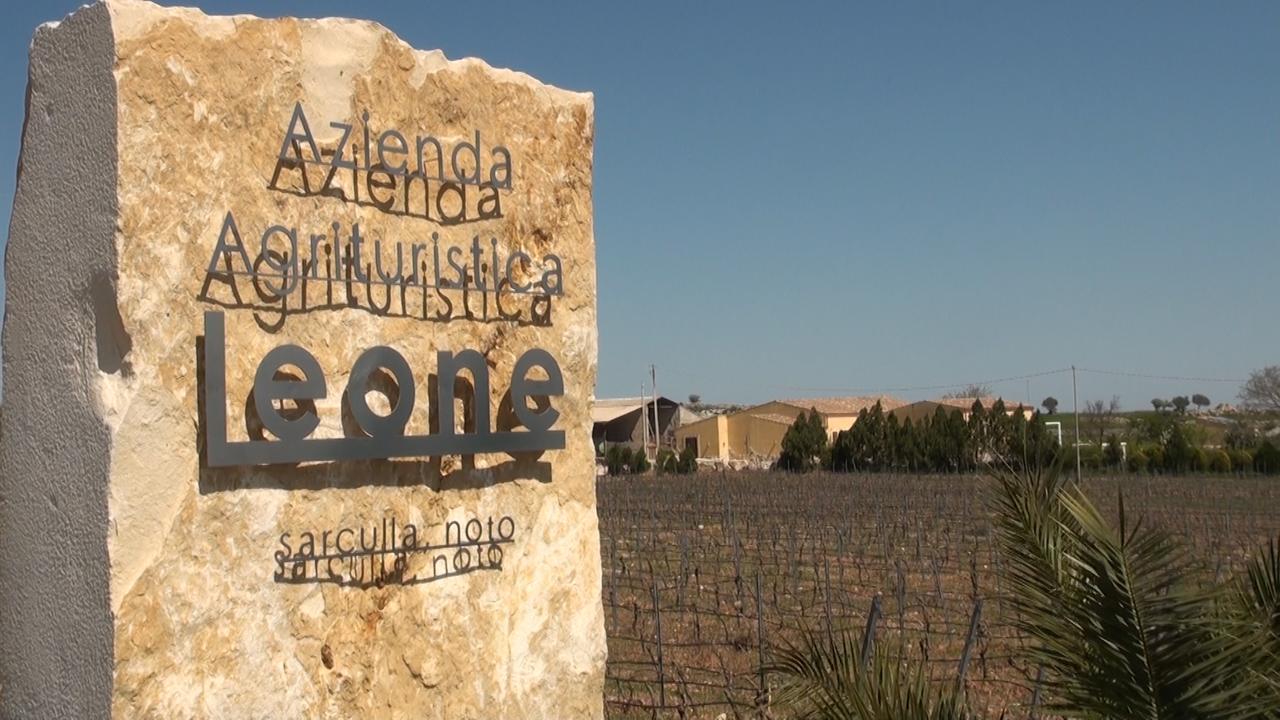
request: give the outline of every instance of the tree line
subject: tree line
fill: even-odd
[[[862,411],[851,428],[838,433],[830,444],[820,414],[815,410],[799,415],[784,437],[778,465],[782,470],[804,471],[819,468],[840,472],[867,471],[893,471],[942,473],[969,472],[997,459],[1014,467],[1037,466],[1051,462],[1059,451],[1058,444],[1037,415],[1028,420],[1022,411],[1008,412],[1002,400],[997,400],[989,410],[976,400],[967,417],[958,409],[939,405],[933,414],[916,421],[885,412],[880,403]]]
[[[1280,474],[1280,448],[1245,423],[1238,423],[1224,434],[1220,447],[1210,445],[1204,430],[1195,423],[1173,414],[1162,413],[1136,418],[1125,432],[1112,432],[1098,445],[1081,446],[1081,460],[1084,467],[1116,471],[1182,473],[1192,472],[1205,473],[1256,472],[1263,474]]]
[[[1020,408],[1011,413],[1000,399],[988,409],[976,400],[967,415],[958,409],[939,406],[932,415],[915,422],[884,411],[879,403],[861,412],[852,427],[838,433],[830,443],[820,414],[815,410],[800,413],[784,437],[777,465],[780,469],[803,472],[819,468],[839,472],[963,473],[994,464],[1015,469],[1047,466],[1057,461],[1074,462],[1074,448],[1060,446],[1056,435],[1050,433],[1038,412],[1027,418]],[[1203,432],[1181,415],[1166,413],[1140,419],[1122,436],[1115,433],[1100,437],[1097,445],[1082,445],[1079,450],[1082,465],[1090,469],[1139,472],[1237,472],[1280,473],[1280,447],[1242,426],[1226,434],[1223,447],[1208,447]]]
[[[650,462],[644,448],[639,447],[633,448],[623,445],[612,445],[604,452],[604,463],[609,475],[644,474],[654,469],[660,474],[687,474],[695,472],[697,468],[696,455],[693,449],[687,446],[678,453],[667,447],[659,450],[653,463]]]

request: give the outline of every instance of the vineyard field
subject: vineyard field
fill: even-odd
[[[1019,637],[1009,622],[987,503],[991,480],[978,476],[791,474],[761,472],[601,478],[597,485],[603,571],[602,591],[609,652],[605,689],[607,718],[785,718],[770,702],[772,681],[763,670],[772,649],[797,640],[803,630],[832,634],[847,629],[893,651],[925,663],[936,683],[962,683],[974,708],[991,717],[1032,718],[1038,695],[1035,669],[1018,661]],[[1113,517],[1122,490],[1127,513],[1182,537],[1201,565],[1204,581],[1223,581],[1280,528],[1280,483],[1261,477],[1128,477],[1086,479],[1085,488],[1096,503]]]

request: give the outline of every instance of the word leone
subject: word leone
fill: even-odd
[[[380,346],[364,351],[354,362],[346,388],[347,408],[364,435],[339,438],[309,438],[319,424],[313,401],[326,398],[328,391],[323,371],[312,353],[292,343],[274,348],[263,357],[255,373],[252,405],[262,424],[277,440],[227,441],[225,320],[221,312],[209,311],[204,314],[205,334],[204,356],[207,460],[209,467],[492,453],[533,453],[566,447],[564,431],[550,430],[560,413],[551,406],[551,398],[564,395],[563,375],[555,359],[546,351],[535,347],[524,352],[515,363],[510,388],[512,408],[524,431],[491,431],[489,372],[484,356],[474,350],[437,352],[437,403],[434,409],[439,431],[430,435],[406,435],[405,428],[415,405],[414,375],[403,355],[390,347]],[[456,433],[454,383],[464,369],[471,376],[474,390],[474,432]],[[389,415],[376,414],[366,400],[372,375],[380,370],[391,375],[398,390]],[[296,409],[286,414],[277,409],[275,401],[294,401]],[[289,365],[302,373],[296,380],[277,373]],[[530,377],[537,368],[547,379]],[[535,400],[541,409],[530,408],[529,400]]]

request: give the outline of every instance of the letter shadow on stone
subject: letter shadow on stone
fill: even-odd
[[[363,299],[356,290],[347,298],[345,288],[340,298],[336,292],[332,302],[291,306],[288,299],[263,298],[261,292],[254,289],[259,299],[227,301],[202,292],[194,296],[198,302],[233,310],[251,310],[257,327],[270,334],[278,334],[283,328],[288,318],[329,311],[355,310],[380,318],[402,318],[443,325],[459,322],[514,325],[518,327],[550,327],[552,323],[552,297],[503,292],[505,297],[512,294],[532,299],[528,307],[523,306],[511,313],[501,304],[511,299],[493,301],[493,312],[487,315],[472,312],[468,294],[480,294],[478,289],[457,287],[427,288],[404,281],[388,288],[387,300],[381,308],[374,300],[372,285],[386,285],[380,281],[370,279],[362,282],[350,280],[352,287],[364,285],[366,291]],[[446,315],[428,312],[426,303],[412,301],[415,295],[429,291],[433,293],[445,292],[457,294]],[[391,287],[399,288],[399,294],[391,294]],[[301,282],[305,290],[307,282],[305,277]]]
[[[502,572],[503,566],[472,564],[462,568],[445,558],[443,571],[439,570],[439,558],[423,567],[411,568],[408,556],[438,552],[437,548],[428,547],[417,552],[405,553],[392,551],[360,557],[354,556],[335,558],[347,572],[331,574],[328,559],[319,565],[313,560],[276,560],[283,567],[288,568],[291,572],[276,575],[274,583],[299,585],[312,584],[327,584],[356,589],[382,588],[389,586],[409,586],[431,583],[479,572]],[[307,565],[325,568],[325,572],[307,572]],[[388,569],[384,555],[393,556]],[[352,567],[353,563],[360,563],[359,573]],[[417,574],[429,568],[431,572],[424,574]],[[483,544],[474,547],[479,551]]]

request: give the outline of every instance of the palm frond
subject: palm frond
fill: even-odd
[[[1018,627],[1032,639],[1031,659],[1043,666],[1052,710],[1069,717],[1157,720],[1169,717],[1183,720],[1269,717],[1266,681],[1257,671],[1258,649],[1222,622],[1217,609],[1222,593],[1195,583],[1198,570],[1183,548],[1164,532],[1129,523],[1121,497],[1118,529],[1112,526],[1081,490],[1062,481],[1056,467],[1046,471],[997,477],[996,532]]]
[[[804,720],[970,720],[975,717],[968,709],[962,695],[953,689],[931,683],[922,664],[903,661],[877,647],[865,667],[861,662],[860,644],[852,632],[843,632],[832,634],[808,632],[796,643],[788,645],[777,651],[767,671],[782,681],[774,697],[776,703]]]
[[[1236,584],[1226,616],[1236,620],[1236,635],[1254,642],[1259,653],[1258,670],[1271,690],[1271,696],[1278,699],[1276,703],[1280,707],[1280,540],[1273,539],[1251,558],[1245,573]],[[1280,709],[1275,716],[1280,717]]]
[[[1003,569],[1017,590],[1010,599],[1017,614],[1035,615],[1057,612],[1065,586],[1065,566],[1064,553],[1068,536],[1075,529],[1061,502],[1061,496],[1067,486],[1059,466],[1048,468],[1038,468],[1020,472],[1006,469],[993,474],[997,488],[990,501],[993,510],[996,539],[1005,562]]]
[[[1252,558],[1245,575],[1237,591],[1237,603],[1242,612],[1269,632],[1273,640],[1280,645],[1280,550],[1277,539],[1273,539]]]

